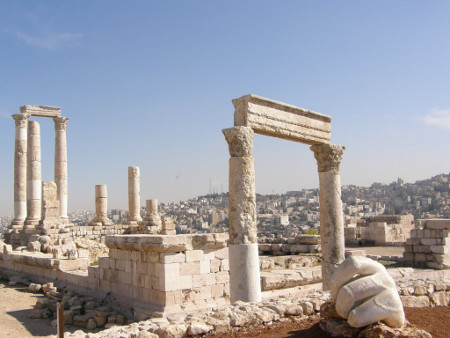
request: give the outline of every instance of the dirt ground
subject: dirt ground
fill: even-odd
[[[56,328],[51,326],[51,319],[31,319],[27,316],[41,294],[32,294],[23,286],[16,286],[10,287],[4,282],[0,282],[0,337],[50,337],[56,334]],[[213,336],[217,338],[234,337],[309,337],[313,338],[330,337],[319,328],[318,323],[318,319],[313,320],[308,319],[298,322],[294,322],[276,323],[268,327],[253,329]],[[435,337],[440,338],[449,337],[450,327],[450,307],[437,307],[433,308],[405,308],[406,318],[416,327],[423,329],[431,333]],[[67,331],[75,331],[77,328],[72,327]]]
[[[297,337],[320,338],[328,338],[332,336],[321,330],[318,323],[319,318],[314,319],[307,319],[297,323],[293,322],[279,323],[267,327],[256,329],[238,331],[238,332],[210,336],[216,338],[221,338],[236,337],[234,338],[249,337],[276,338],[293,338]],[[449,337],[450,327],[450,307],[436,307],[432,308],[405,308],[406,317],[412,326],[427,331],[435,338],[445,338]]]

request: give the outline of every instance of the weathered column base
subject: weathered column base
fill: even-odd
[[[233,267],[230,270],[230,297],[232,303],[238,300],[246,302],[257,302],[261,301],[261,295],[260,274],[258,250],[258,243],[252,244],[229,244],[229,251],[230,267]]]

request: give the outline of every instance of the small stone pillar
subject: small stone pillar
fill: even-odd
[[[55,182],[51,181],[43,181],[42,184],[42,217],[39,223],[39,228],[49,228],[57,226],[60,222],[60,203],[57,197],[57,186]]]
[[[130,166],[128,169],[128,191],[129,209],[129,213],[128,224],[135,225],[142,221],[140,213],[140,172],[139,167],[134,167]]]
[[[58,200],[60,201],[60,217],[62,223],[68,223],[68,217],[67,213],[68,209],[67,165],[67,146],[66,135],[67,121],[70,119],[66,117],[55,117],[53,118],[55,125],[55,155],[54,172],[55,180],[57,187]]]
[[[20,229],[23,225],[27,215],[27,172],[27,127],[29,115],[27,114],[16,114],[12,116],[15,121],[15,137],[14,170],[14,218],[11,224],[11,227],[19,226]]]
[[[111,225],[112,221],[107,217],[107,185],[95,185],[95,199],[96,215],[90,225]]]
[[[161,234],[164,235],[176,235],[175,225],[172,218],[170,217],[163,217],[162,222],[162,227]]]
[[[35,121],[28,121],[28,142],[27,165],[27,218],[25,222],[26,225],[37,225],[41,219],[42,200],[41,161],[40,129],[39,123]]]
[[[261,293],[257,235],[255,182],[254,173],[254,160],[252,156],[253,146],[253,129],[243,126],[222,130],[229,145],[230,158],[229,163],[229,231],[230,235],[229,244],[230,274],[230,295],[232,303],[239,300],[247,302],[261,301]]]
[[[339,167],[345,147],[339,145],[321,144],[310,146],[313,152],[318,164],[320,199],[320,231],[323,261],[322,266],[322,270],[323,290],[329,290],[330,286],[330,281],[335,268],[345,260],[344,222],[341,197],[341,188]]]
[[[150,226],[155,226],[160,227],[162,223],[161,222],[161,218],[158,213],[158,200],[156,199],[149,199],[151,200],[146,200],[146,214],[144,220],[144,221],[148,223],[145,225]]]

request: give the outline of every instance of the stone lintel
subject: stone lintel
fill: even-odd
[[[160,252],[182,252],[192,250],[207,250],[220,249],[227,246],[228,234],[224,233],[216,233],[212,234],[197,234],[175,235],[150,235],[146,234],[126,235],[114,235],[106,237],[105,244],[111,249],[117,249],[131,251]]]
[[[301,108],[255,95],[250,94],[232,101],[235,107],[234,118],[234,126],[244,126],[251,127],[255,133],[276,137],[292,141],[299,142],[311,145],[318,144],[329,144],[331,136],[331,117]]]
[[[61,115],[61,108],[59,107],[42,106],[34,105],[24,105],[26,106],[21,106],[20,109],[21,114],[27,114],[31,116],[46,117],[54,118],[55,117],[60,117]]]

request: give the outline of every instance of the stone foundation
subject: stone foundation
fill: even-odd
[[[227,243],[228,234],[181,235],[172,236],[156,235],[119,235],[106,237],[106,244],[109,249],[109,257],[99,257],[98,266],[89,266],[88,251],[80,249],[70,258],[54,258],[54,255],[40,252],[13,251],[11,245],[0,243],[0,268],[10,274],[20,274],[31,280],[45,283],[50,281],[60,285],[65,285],[77,292],[94,295],[99,299],[111,293],[117,301],[119,310],[140,320],[154,316],[164,316],[168,314],[210,308],[229,303],[229,264]]]
[[[418,228],[411,230],[411,235],[405,244],[404,261],[407,264],[411,264],[418,267],[427,267],[437,269],[450,269],[450,219],[430,219],[428,220],[418,220],[417,222]]]

